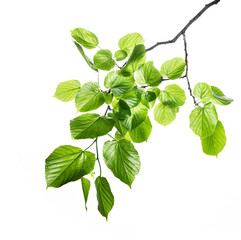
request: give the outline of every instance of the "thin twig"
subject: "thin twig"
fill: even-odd
[[[88,147],[83,150],[85,151],[91,147],[96,141],[96,138]]]
[[[194,22],[208,9],[212,6],[217,4],[221,1],[220,0],[216,0],[211,2],[210,3],[205,5],[203,9],[188,22],[185,26],[173,39],[166,41],[161,42],[157,42],[156,44],[151,47],[147,49],[146,48],[146,53],[147,52],[155,48],[160,45],[173,43],[177,41],[178,38],[186,32],[186,31],[192,24]]]
[[[185,75],[187,80],[188,86],[188,88],[190,95],[193,99],[195,105],[198,106],[199,106],[196,100],[194,95],[193,95],[189,79],[188,72],[189,69],[188,64],[188,56],[187,45],[186,36],[184,32],[183,35],[184,45],[185,57],[186,67],[186,71]]]
[[[116,62],[115,65],[120,69],[123,67],[120,67]]]
[[[109,134],[107,134],[107,135],[116,141],[116,139],[112,136]]]
[[[108,105],[106,110],[104,116],[106,116],[108,111],[111,110],[110,106]]]
[[[102,173],[101,165],[99,160],[98,147],[98,140],[97,142],[98,138],[97,137],[95,143],[96,141],[96,160],[98,161],[100,173],[100,177],[101,177]]]

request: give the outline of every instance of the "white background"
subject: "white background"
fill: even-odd
[[[113,177],[109,169],[103,166],[103,175],[108,178],[115,197],[115,205],[109,216],[108,223],[98,212],[93,180],[86,214],[80,181],[70,183],[58,189],[45,190],[44,159],[58,146],[68,144],[85,148],[91,141],[71,141],[69,130],[69,120],[77,116],[73,102],[63,103],[52,97],[59,82],[77,78],[82,83],[89,81],[96,81],[97,75],[85,63],[72,42],[69,30],[79,27],[87,28],[98,36],[102,49],[108,48],[115,52],[119,38],[130,32],[139,32],[145,37],[147,48],[158,41],[168,40],[174,37],[189,20],[201,9],[208,0],[189,0],[107,1],[55,0],[29,1],[5,0],[0,3],[0,77],[1,83],[0,92],[1,114],[0,134],[1,140],[0,195],[0,215],[1,223],[0,238],[4,240],[21,239],[27,240],[78,239],[155,239],[172,240],[176,239],[195,240],[241,240],[241,198],[240,123],[240,42],[240,0],[222,0],[218,5],[211,8],[187,30],[189,56],[190,78],[192,86],[198,82],[205,82],[218,87],[235,100],[231,105],[225,107],[217,106],[219,118],[224,124],[228,140],[225,148],[218,158],[207,156],[202,152],[199,138],[195,136],[189,127],[188,117],[193,107],[192,99],[188,97],[187,102],[181,109],[174,123],[166,127],[156,124],[152,116],[153,131],[148,143],[136,145],[142,160],[141,171],[134,182],[131,189]],[[159,47],[148,53],[148,60],[153,60],[158,69],[164,61],[174,57],[184,57],[183,42],[181,38],[175,44]],[[186,80],[182,79],[178,81],[188,94]],[[96,50],[91,50],[87,53],[92,56]],[[102,82],[106,73],[102,71],[101,76]],[[98,111],[103,114],[105,106]]]

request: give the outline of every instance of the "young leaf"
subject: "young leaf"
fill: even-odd
[[[54,97],[55,97],[60,100],[64,102],[66,102],[70,101],[74,99],[77,93],[80,89],[81,85],[79,81],[77,80],[68,80],[70,81],[65,81],[58,84],[56,91],[54,95]]]
[[[153,87],[155,87],[159,85],[162,81],[162,76],[160,72],[155,68],[152,61],[150,61],[145,63],[137,70],[135,78],[137,83],[142,86],[147,85]]]
[[[128,132],[124,135],[126,136],[122,136],[121,132],[120,134],[118,130],[117,132],[116,130],[115,137],[116,140],[125,139],[131,142],[132,140]]]
[[[228,105],[234,100],[231,98],[226,97],[222,91],[218,88],[214,86],[211,86],[212,94],[213,92],[213,97],[212,99],[213,103],[221,105]]]
[[[133,88],[135,81],[132,75],[126,77],[121,74],[120,71],[113,71],[109,73],[108,73],[105,78],[104,81],[104,85],[106,88],[110,88],[113,93],[117,95],[121,95],[126,93],[132,88]]]
[[[141,143],[142,142],[147,141],[151,133],[152,129],[152,125],[150,120],[148,116],[147,116],[145,120],[138,126],[132,130],[129,131],[129,134],[133,142],[137,143]]]
[[[144,44],[144,40],[140,33],[129,33],[120,39],[118,43],[119,48],[124,51],[130,56],[135,46],[139,44]]]
[[[81,28],[77,28],[71,31],[71,35],[77,42],[83,46],[88,49],[92,49],[96,47],[99,43],[98,39],[95,34],[85,29]]]
[[[121,100],[119,100],[119,101],[115,106],[113,110],[113,112],[118,119],[123,119],[127,118],[131,116],[131,112],[130,108],[125,101]]]
[[[117,50],[114,55],[114,56],[116,59],[116,61],[120,61],[125,59],[127,57],[127,53],[123,50]]]
[[[45,172],[47,187],[53,187],[57,188],[69,182],[78,180],[84,176],[90,173],[94,168],[95,163],[96,159],[94,154],[88,151],[83,151],[82,149],[68,145],[64,145],[55,149],[46,160],[45,167]]]
[[[176,84],[172,84],[165,87],[164,91],[161,91],[159,97],[160,102],[164,105],[170,108],[175,108],[181,106],[185,103],[186,98],[185,91]]]
[[[157,98],[155,91],[152,89],[148,89],[145,93],[145,98],[146,98],[148,102],[152,102],[153,101]]]
[[[77,139],[81,139],[94,138],[105,135],[110,132],[115,124],[115,121],[112,119],[104,116],[100,116],[99,114],[92,113],[88,113],[79,116],[70,121],[70,129],[72,138]]]
[[[158,104],[157,104],[154,110],[154,117],[155,121],[156,121],[160,124],[165,126],[168,125],[173,122],[176,118],[177,109],[180,107],[175,108],[171,108],[167,107],[161,103],[160,103]]]
[[[156,87],[157,88],[152,88],[147,90],[147,92],[154,92],[157,99],[160,94],[160,89]],[[156,99],[153,100],[149,102],[150,109],[153,108],[156,102]]]
[[[157,99],[154,100],[150,102],[149,103],[150,109],[151,109],[155,106],[156,100]]]
[[[145,92],[146,91],[142,88],[139,88],[137,91],[137,97],[141,102],[141,103],[149,109],[151,108],[151,102],[155,100],[156,98],[156,94],[154,90],[153,89],[149,89]]]
[[[198,107],[194,109],[191,113],[189,118],[190,122],[190,127],[196,135],[200,136],[202,138],[212,135],[215,130],[217,122],[218,122],[218,117],[215,106],[211,103],[208,103],[203,106],[205,107]]]
[[[146,98],[146,93],[144,89],[143,88],[139,88],[137,91],[137,96],[138,98],[144,106],[145,106],[149,109],[150,109],[149,102]]]
[[[126,119],[122,122],[125,127],[129,130],[131,130],[137,127],[138,126],[145,120],[148,113],[148,109],[142,104],[141,103],[135,107],[131,109],[131,115],[130,117]]]
[[[123,182],[127,184],[130,187],[135,178],[135,174],[136,175],[139,173],[140,167],[140,159],[138,153],[131,142],[127,140],[123,139],[119,140],[107,141],[104,143],[103,150],[103,155],[105,163],[109,169],[113,172],[114,176],[118,178]]]
[[[94,67],[94,65],[90,59],[90,58],[86,56],[82,47],[76,42],[74,42],[75,45],[83,57],[84,59],[91,69],[97,72],[98,72],[98,69]]]
[[[123,95],[122,95],[120,99],[125,101],[130,108],[132,108],[136,106],[140,103],[140,101],[137,97],[137,87],[135,86],[127,92]]]
[[[110,50],[99,50],[94,56],[93,58],[94,62],[94,66],[99,69],[108,71],[115,67],[115,62],[112,58],[112,54]]]
[[[111,191],[110,186],[106,178],[98,176],[95,181],[95,185],[97,193],[98,209],[102,216],[104,216],[106,219],[107,221],[109,212],[110,212],[114,205],[114,197]]]
[[[161,69],[161,73],[163,76],[167,76],[169,79],[173,80],[177,79],[181,77],[185,69],[186,62],[181,58],[174,58],[172,59],[167,61],[163,63]]]
[[[104,92],[103,93],[105,100],[105,102],[107,105],[111,104],[111,103],[113,99],[113,94],[112,93]]]
[[[88,82],[84,84],[81,89],[76,96],[75,103],[76,109],[80,112],[85,112],[94,110],[100,107],[105,102],[105,98],[103,94],[100,89],[99,84],[95,82]]]
[[[127,62],[125,67],[121,69],[122,74],[127,76],[130,75],[136,71],[141,65],[145,63],[146,59],[146,55],[145,46],[141,44],[135,46],[133,51],[130,57]]]
[[[118,131],[124,138],[125,134],[126,136],[127,130],[123,124],[122,121],[121,121],[112,113],[108,113],[108,117],[112,118],[115,122],[115,126],[114,124],[115,127]]]
[[[87,178],[82,177],[81,180],[82,184],[82,188],[85,202],[85,207],[87,212],[87,203],[90,187],[91,183],[90,182]]]
[[[211,87],[206,83],[197,83],[194,88],[193,90],[193,94],[194,96],[202,101],[202,103],[206,103],[210,101],[213,96],[211,89]]]
[[[225,130],[221,122],[222,121],[218,121],[215,129],[212,135],[209,136],[201,139],[202,143],[202,148],[204,153],[208,155],[218,156],[218,154],[222,151],[225,146],[226,142],[226,139]]]

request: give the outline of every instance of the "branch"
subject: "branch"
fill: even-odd
[[[186,67],[186,71],[185,76],[187,80],[188,85],[188,89],[190,93],[190,95],[193,99],[195,105],[198,106],[199,106],[193,94],[192,95],[192,91],[189,79],[188,72],[189,69],[188,64],[188,59],[187,44],[185,32],[181,35],[183,35],[184,45],[185,57]]]
[[[146,53],[147,52],[155,48],[160,45],[172,43],[176,42],[179,37],[185,33],[187,29],[191,26],[191,24],[197,20],[204,12],[212,6],[217,4],[221,1],[220,0],[216,0],[211,2],[210,3],[205,5],[203,9],[194,17],[189,21],[186,25],[173,39],[166,41],[161,42],[157,42],[156,44],[151,47],[147,49],[146,48]]]

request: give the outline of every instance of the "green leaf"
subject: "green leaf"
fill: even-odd
[[[70,121],[70,125],[71,135],[74,139],[79,139],[96,138],[96,137],[105,135],[110,132],[115,124],[115,121],[112,119],[104,116],[100,116],[99,114],[92,113],[88,113],[79,116]]]
[[[231,98],[226,97],[222,91],[218,88],[214,86],[211,86],[212,94],[213,92],[213,97],[212,99],[213,103],[221,105],[228,105],[234,100]]]
[[[144,44],[144,40],[140,33],[129,33],[120,39],[118,43],[119,48],[124,51],[130,56],[134,48],[137,44]]]
[[[210,101],[213,96],[211,89],[211,87],[206,83],[197,83],[194,88],[193,90],[193,94],[194,96],[202,101],[202,103],[206,103]]]
[[[65,81],[58,84],[56,91],[54,95],[54,97],[55,97],[60,100],[64,102],[66,102],[70,101],[74,99],[77,93],[80,89],[81,85],[79,81],[77,80],[68,80],[70,81]]]
[[[103,150],[103,155],[105,163],[109,169],[113,172],[114,176],[118,178],[123,182],[127,184],[130,187],[135,178],[135,176],[139,173],[141,162],[140,164],[140,159],[138,153],[131,142],[127,140],[123,139],[119,140],[107,141],[104,143]]]
[[[115,106],[113,110],[113,112],[118,119],[123,119],[127,118],[131,116],[131,112],[130,108],[125,101],[121,100],[119,100],[119,101]]]
[[[204,153],[208,155],[217,156],[222,151],[226,144],[226,139],[225,130],[220,120],[219,122],[218,120],[215,130],[212,135],[209,136],[201,139],[202,143],[202,148]]]
[[[133,142],[138,143],[140,143],[146,141],[149,137],[151,133],[152,129],[152,125],[150,120],[148,116],[147,116],[145,120],[138,126],[134,129],[129,131],[129,134]]]
[[[125,139],[131,142],[132,140],[128,132],[127,132],[123,137],[121,133],[118,132],[120,131],[116,131],[115,136],[115,138],[116,140]]]
[[[186,98],[185,91],[176,84],[172,84],[165,87],[164,91],[161,91],[159,97],[160,102],[164,105],[170,108],[182,106],[185,102]]]
[[[200,136],[201,138],[210,136],[211,135],[212,135],[215,130],[217,122],[218,122],[218,117],[215,106],[211,103],[208,103],[203,106],[205,107],[198,107],[194,109],[191,113],[189,118],[190,122],[190,127],[196,135]]]
[[[71,31],[71,35],[77,42],[83,46],[88,49],[92,49],[96,47],[99,43],[98,39],[95,34],[85,29],[81,28],[77,28]]]
[[[155,105],[156,101],[157,100],[155,100],[153,102],[152,100],[149,104],[151,110]]]
[[[145,92],[146,91],[142,88],[139,88],[137,91],[137,97],[141,102],[141,103],[149,109],[151,108],[152,104],[151,102],[155,101],[156,97],[157,97],[155,92],[154,89],[149,89]]]
[[[122,74],[126,76],[130,75],[138,69],[141,65],[145,63],[146,59],[146,57],[145,46],[141,44],[135,46],[133,51],[130,57],[127,62],[125,67],[121,69]]]
[[[111,103],[113,99],[113,94],[112,93],[104,92],[103,93],[105,100],[105,102],[107,105],[111,104]]]
[[[111,103],[112,107],[114,107],[118,104],[119,100],[120,99],[114,98],[113,99]]]
[[[121,121],[112,113],[108,113],[108,117],[109,117],[115,120],[115,127],[118,131],[124,138],[125,134],[126,136],[127,130],[123,124],[122,121]]]
[[[76,42],[74,42],[75,45],[83,57],[86,62],[89,66],[90,68],[97,72],[98,72],[98,69],[94,67],[94,65],[90,59],[90,58],[86,56],[82,47]]]
[[[160,72],[155,68],[153,63],[154,62],[150,61],[144,64],[137,70],[135,78],[137,83],[142,86],[147,85],[153,87],[155,87],[159,85],[162,81],[162,76]]]
[[[104,85],[106,88],[110,88],[113,93],[117,95],[121,95],[126,93],[132,88],[133,88],[135,81],[133,77],[134,76],[128,76],[126,77],[121,74],[120,71],[113,71],[109,73],[108,73],[105,78],[104,81]]]
[[[143,88],[139,88],[137,91],[137,96],[138,98],[144,106],[145,106],[149,109],[150,109],[149,102],[146,98],[145,94],[146,94],[145,90]]]
[[[80,112],[85,112],[94,110],[100,107],[105,102],[105,98],[102,92],[101,92],[99,84],[95,82],[89,82],[84,84],[76,96],[75,103],[76,109]]]
[[[185,69],[186,62],[181,58],[174,58],[170,60],[169,60],[164,63],[163,64],[161,68],[161,73],[163,76],[167,76],[169,79],[173,80],[177,79],[181,77]]]
[[[137,97],[141,102],[142,95],[146,94],[145,93],[145,92],[144,88],[138,88],[137,91]]]
[[[114,55],[116,59],[116,61],[120,61],[125,59],[127,57],[127,53],[123,50],[117,50]]]
[[[114,205],[114,197],[111,191],[110,186],[106,178],[98,176],[95,181],[95,183],[97,194],[98,205],[98,209],[102,216],[104,216],[106,219],[107,221],[109,212],[110,212]]]
[[[123,95],[122,95],[120,99],[125,101],[127,103],[130,108],[132,108],[136,106],[140,103],[140,101],[137,97],[137,87],[135,86],[127,92]]]
[[[160,89],[156,87],[157,88],[152,88],[147,90],[147,92],[154,92],[156,96],[156,98],[160,95]],[[156,99],[153,100],[149,102],[150,109],[151,108],[153,108],[156,102]]]
[[[53,187],[57,188],[69,182],[78,180],[84,176],[90,173],[94,168],[95,163],[96,159],[94,154],[88,151],[83,151],[82,149],[68,145],[64,145],[55,149],[49,156],[46,160],[45,165],[45,172],[47,187]]]
[[[165,126],[170,124],[171,123],[176,119],[176,115],[178,107],[176,108],[171,108],[167,107],[161,103],[160,103],[158,104],[157,104],[154,110],[154,117],[155,121],[156,121],[160,124]]]
[[[145,120],[148,113],[148,109],[142,104],[141,103],[135,107],[131,109],[131,116],[128,118],[124,120],[123,119],[123,124],[127,129],[131,130],[137,127],[138,126]]]
[[[145,94],[145,98],[146,98],[148,102],[150,102],[154,101],[157,97],[155,91],[152,89],[148,89]]]
[[[87,212],[87,202],[90,188],[91,184],[89,180],[87,178],[83,178],[82,176],[81,180],[82,184],[82,188],[85,202],[85,207]]]
[[[112,54],[111,51],[106,49],[107,50],[100,50],[95,54],[93,58],[94,62],[94,66],[99,69],[103,70],[107,70],[108,71],[115,67],[115,62],[112,58]]]

